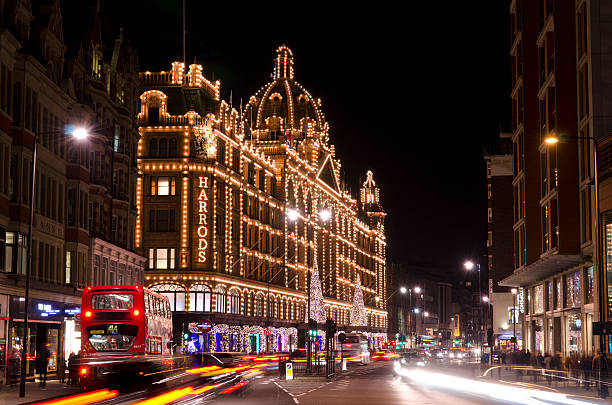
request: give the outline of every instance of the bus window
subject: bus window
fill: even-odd
[[[134,300],[134,294],[120,294],[114,293],[112,294],[97,294],[92,296],[91,303],[93,309],[104,310],[118,310],[129,309],[133,308]]]

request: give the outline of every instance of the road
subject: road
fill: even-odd
[[[158,383],[113,395],[109,391],[82,393],[78,398],[66,397],[48,402],[57,405],[92,404],[105,405],[133,404],[146,405],[163,405],[167,404],[184,405],[206,404],[217,405],[292,405],[297,404],[304,405],[435,404],[450,405],[485,404],[564,404],[569,405],[612,404],[610,400],[604,401],[586,396],[580,391],[566,395],[561,390],[522,381],[505,381],[474,376],[474,365],[443,365],[427,367],[408,367],[395,369],[393,362],[380,361],[366,366],[355,366],[347,373],[333,381],[300,379],[291,381],[280,381],[276,372],[256,370],[248,380],[241,380],[239,376],[226,373],[211,379],[199,379],[197,375],[190,379],[184,375]],[[504,380],[510,380],[509,376],[504,376]],[[403,377],[395,376],[402,372]]]
[[[387,405],[400,404],[451,404],[455,405],[480,404],[488,404],[495,403],[488,399],[481,399],[474,397],[430,388],[403,380],[399,377],[394,376],[391,362],[380,362],[356,369],[352,373],[333,382],[313,381],[279,381],[277,377],[265,376],[252,382],[247,390],[239,394],[217,396],[210,404],[229,405],[237,404],[262,405],[292,405],[296,404],[311,405],[336,405],[347,404],[356,405],[383,404]]]

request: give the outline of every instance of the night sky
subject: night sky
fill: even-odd
[[[507,126],[510,119],[509,1],[457,2],[409,2],[406,9],[382,2],[370,2],[366,8],[353,2],[351,8],[329,8],[332,2],[290,2],[279,3],[255,2],[246,7],[236,2],[211,2],[187,0],[187,61],[203,64],[205,77],[221,79],[223,96],[228,101],[231,89],[235,108],[270,80],[276,48],[283,43],[293,50],[295,61],[295,79],[323,102],[323,110],[330,125],[330,137],[342,162],[346,181],[355,196],[368,168],[373,170],[388,217],[389,260],[443,267],[459,274],[463,259],[486,254],[486,184],[483,148],[494,140],[501,124]],[[106,35],[111,39],[123,26],[125,37],[139,53],[140,71],[169,70],[171,62],[181,56],[181,0],[150,0],[144,1],[102,0],[103,24]],[[70,1],[63,5],[65,26],[78,14]]]

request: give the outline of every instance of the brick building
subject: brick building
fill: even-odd
[[[73,24],[80,29],[64,31],[59,1],[10,0],[0,3],[0,270],[0,348],[3,360],[7,351],[22,350],[25,275],[26,271],[33,146],[36,134],[38,139],[35,182],[30,301],[30,345],[27,351],[32,357],[44,342],[49,343],[52,355],[49,365],[51,374],[70,353],[80,351],[80,327],[73,317],[80,309],[82,288],[93,283],[142,283],[145,259],[133,252],[133,230],[136,218],[134,196],[130,191],[136,180],[135,155],[138,133],[134,125],[135,93],[137,85],[136,59],[120,35],[108,49],[102,43],[98,8],[88,9],[85,3],[82,21]],[[79,142],[71,137],[67,125],[85,125],[93,135],[91,139]],[[95,259],[101,251],[105,258],[96,273]],[[33,361],[28,363],[28,374],[33,375]]]

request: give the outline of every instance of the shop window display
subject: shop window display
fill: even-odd
[[[580,355],[583,349],[582,346],[582,321],[580,312],[572,315],[567,316],[567,325],[568,347],[570,355],[575,354]]]
[[[544,312],[544,287],[543,285],[539,285],[534,288],[534,309],[533,313],[535,314],[539,314]]]
[[[541,319],[538,319],[534,320],[534,340],[536,354],[538,352],[544,352],[544,327],[543,320]]]
[[[571,308],[572,307],[576,307],[581,305],[581,275],[580,271],[576,271],[576,272],[568,274],[565,278],[566,282],[566,306]]]

